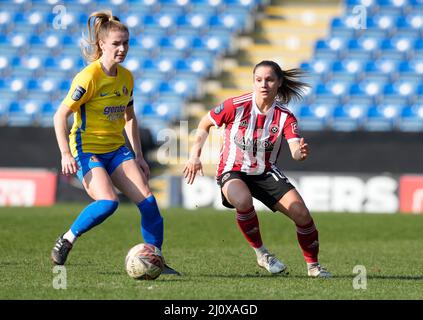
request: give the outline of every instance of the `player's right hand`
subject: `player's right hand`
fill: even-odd
[[[199,158],[195,159],[191,158],[187,163],[183,171],[187,184],[192,184],[194,181],[197,173],[199,170],[200,175],[203,176],[202,164]]]
[[[79,168],[77,163],[74,157],[70,154],[63,154],[62,157],[61,161],[62,169],[62,174],[66,176],[72,175],[76,173],[77,172]]]

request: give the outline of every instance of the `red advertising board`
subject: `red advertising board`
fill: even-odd
[[[417,214],[419,213],[423,213],[423,175],[404,175],[400,177],[399,195],[400,201],[400,211],[404,213],[413,213]]]
[[[8,169],[4,168],[0,170],[0,206],[50,206],[55,204],[57,184],[57,174],[48,170],[40,169]]]

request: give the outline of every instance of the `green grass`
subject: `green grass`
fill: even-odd
[[[289,266],[290,276],[272,276],[256,265],[254,252],[250,249],[237,228],[233,212],[201,209],[194,211],[178,209],[162,210],[165,221],[165,240],[163,251],[168,263],[183,273],[183,277],[167,276],[162,275],[154,281],[136,281],[126,275],[123,264],[125,256],[130,247],[142,241],[139,232],[139,215],[134,205],[121,204],[117,212],[102,224],[81,237],[70,254],[66,267],[67,277],[67,290],[53,289],[54,272],[48,256],[57,236],[68,228],[84,205],[63,204],[48,208],[0,208],[0,299],[200,299],[376,299],[423,299],[423,275],[421,263],[423,256],[423,216],[370,214],[314,214],[320,237],[320,260],[335,276],[331,279],[307,279],[304,261],[297,243],[294,225],[288,218],[279,214],[259,213],[262,235],[265,245]],[[357,265],[365,266],[367,273],[367,289],[357,290],[353,288],[353,268]]]

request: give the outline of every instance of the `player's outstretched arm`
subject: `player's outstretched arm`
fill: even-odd
[[[76,173],[78,169],[78,166],[74,158],[71,153],[68,143],[67,137],[68,133],[68,129],[67,120],[69,116],[73,113],[71,109],[65,104],[61,104],[56,112],[54,116],[54,126],[56,137],[61,154],[61,159],[62,173],[66,176],[71,175]]]
[[[306,159],[308,157],[309,153],[309,147],[307,143],[306,144],[304,138],[301,138],[299,142],[297,141],[290,142],[289,145],[292,157],[294,159],[298,161],[302,161]]]
[[[190,157],[187,163],[184,168],[183,173],[187,183],[191,185],[194,181],[198,171],[202,177],[203,175],[202,164],[200,158],[202,149],[204,144],[208,137],[210,128],[214,125],[208,116],[207,113],[201,120],[199,124],[197,129],[195,141],[190,153]]]

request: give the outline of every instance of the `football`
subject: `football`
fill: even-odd
[[[164,260],[160,249],[150,244],[140,243],[131,248],[128,253],[125,259],[125,266],[127,274],[132,278],[139,280],[153,280],[160,276],[164,268]]]

